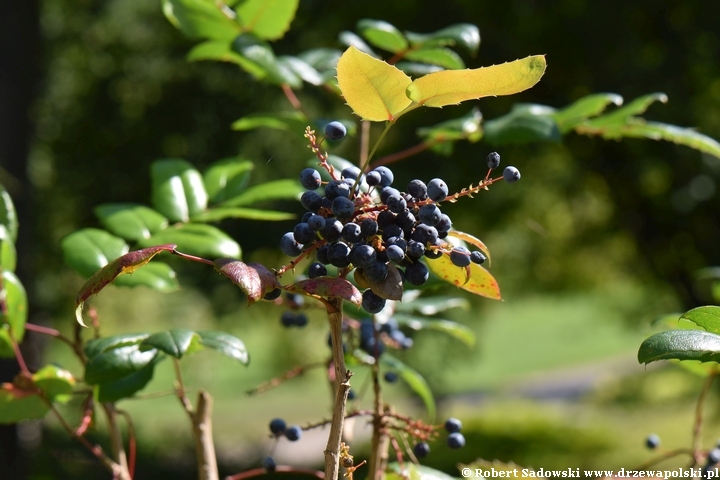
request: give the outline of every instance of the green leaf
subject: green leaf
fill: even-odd
[[[69,400],[76,383],[75,379],[69,371],[54,365],[48,365],[35,372],[32,377],[34,383],[46,396],[46,397],[53,401],[65,402]]]
[[[245,206],[264,201],[291,199],[297,200],[304,190],[296,180],[285,179],[267,182],[249,188],[240,194],[223,202],[221,206],[228,207],[234,207]]]
[[[691,310],[682,315],[680,318],[690,321],[709,332],[717,334],[720,334],[720,306],[702,306]]]
[[[296,56],[305,62],[316,70],[323,78],[325,83],[335,78],[337,63],[342,53],[340,50],[327,48],[310,49]]]
[[[149,238],[141,240],[140,246],[149,246],[169,242],[171,238],[173,243],[177,245],[177,250],[185,253],[208,258],[228,257],[237,258],[241,257],[241,248],[239,244],[224,232],[213,226],[202,224],[180,224],[161,231]]]
[[[396,371],[402,380],[406,382],[409,387],[420,397],[424,404],[428,413],[429,423],[434,422],[436,411],[435,402],[431,391],[425,379],[416,371],[386,352],[380,356],[380,362]]]
[[[664,93],[652,93],[637,98],[628,104],[609,113],[599,117],[594,118],[583,123],[583,128],[598,129],[605,127],[617,126],[625,124],[627,119],[633,116],[643,114],[649,106],[658,101],[664,104],[669,100]]]
[[[640,138],[645,138],[653,140],[664,140],[689,147],[714,156],[720,158],[720,143],[708,136],[702,134],[691,128],[685,128],[667,124],[655,122],[647,122],[642,119],[634,118],[626,124],[616,129],[608,128],[601,132],[604,138],[617,139],[621,137]],[[577,133],[588,133],[587,128],[583,126],[582,131]]]
[[[168,264],[161,262],[153,262],[146,265],[141,269],[136,271],[129,275],[118,276],[114,281],[114,285],[129,287],[144,286],[160,292],[167,293],[179,290],[179,284],[176,273]]]
[[[480,41],[480,33],[478,27],[472,24],[455,24],[428,34],[423,34],[411,32],[405,32],[406,36],[413,47],[421,47],[425,48],[460,45],[471,53],[475,53],[479,49]]]
[[[428,127],[418,129],[417,133],[420,137],[439,142],[460,140],[465,139],[473,143],[479,141],[483,135],[483,131],[481,125],[483,116],[477,108],[474,108],[462,117],[456,118]]]
[[[371,47],[360,37],[354,33],[349,31],[344,31],[339,34],[339,39],[340,43],[349,47],[353,47],[362,52],[374,58],[379,59],[380,57],[377,53],[373,51]]]
[[[700,330],[671,330],[655,334],[648,338],[641,344],[638,354],[638,362],[647,364],[654,361],[671,359],[682,360],[696,360],[701,362],[720,361],[720,335]]]
[[[89,359],[86,365],[85,376],[84,378],[87,383],[95,385],[96,384],[120,380],[122,378],[137,372],[152,362],[157,355],[157,350],[153,349],[145,351],[140,350],[139,345],[128,345],[107,350]]]
[[[594,117],[600,114],[611,104],[618,106],[622,105],[623,99],[620,95],[609,93],[600,93],[586,96],[576,101],[567,107],[560,109],[553,113],[553,117],[560,130],[563,134],[572,130],[581,122],[591,117]]]
[[[450,309],[459,308],[466,310],[470,309],[470,302],[464,298],[436,295],[430,297],[412,298],[408,301],[395,304],[395,311],[409,313],[416,312],[426,316],[431,316]]]
[[[11,198],[4,186],[0,183],[0,225],[5,226],[13,242],[17,241],[18,227],[18,223],[17,214]]]
[[[245,131],[263,127],[276,129],[290,132],[302,135],[309,121],[305,115],[299,112],[294,111],[292,112],[264,113],[254,113],[241,118],[232,123],[231,128],[234,130]]]
[[[128,334],[122,334],[88,340],[84,348],[84,352],[87,357],[91,359],[105,352],[118,348],[128,346],[138,345],[151,334],[145,333],[130,333]]]
[[[233,12],[220,3],[210,0],[163,0],[163,12],[168,20],[185,35],[192,38],[206,38],[216,40],[232,40],[241,30],[240,26],[231,19]]]
[[[21,343],[24,336],[25,330],[25,325],[28,313],[28,302],[26,293],[22,284],[15,274],[9,271],[0,272],[0,279],[2,282],[2,294],[4,294],[7,311],[0,322],[0,357],[12,358],[15,354],[9,333],[10,330],[16,342]]]
[[[153,377],[155,365],[166,357],[158,352],[148,363],[137,370],[116,380],[99,383],[96,387],[97,400],[100,402],[114,402],[124,398],[130,397],[145,387]]]
[[[156,349],[169,355],[179,359],[185,354],[199,349],[199,338],[195,332],[191,330],[177,328],[166,331],[156,333],[151,335],[144,339],[140,345],[140,350],[151,349]]]
[[[256,209],[240,207],[218,207],[209,210],[194,218],[194,220],[205,222],[210,222],[219,221],[228,218],[240,218],[253,220],[278,221],[290,220],[296,218],[296,215],[289,213],[277,211]]]
[[[204,211],[207,205],[208,196],[204,186],[202,176],[189,162],[179,159],[167,159],[153,162],[151,167],[152,189],[152,202],[155,209],[174,222],[186,222],[194,215]]]
[[[407,462],[403,465],[405,472],[398,463],[394,462],[389,464],[388,463],[386,480],[456,480],[456,479],[442,472],[426,466]],[[474,477],[482,479],[482,477]]]
[[[50,409],[43,399],[33,389],[29,390],[20,388],[10,383],[4,383],[0,385],[0,424],[9,424],[16,423],[23,420],[38,419],[43,418]]]
[[[123,239],[115,236],[103,230],[95,229],[82,229],[63,238],[61,242],[61,248],[63,252],[64,262],[85,278],[89,277],[113,260],[127,253],[129,248]]]
[[[323,84],[327,79],[322,75],[313,67],[303,60],[297,57],[289,56],[282,56],[278,58],[278,62],[306,82],[312,85],[318,86]]]
[[[254,164],[250,161],[244,160],[237,158],[227,158],[214,163],[210,166],[203,176],[204,184],[211,203],[218,203],[239,194],[246,189],[250,179],[251,173],[254,168]]]
[[[375,121],[394,121],[398,115],[412,103],[405,93],[406,89],[411,87],[412,80],[398,68],[376,59],[354,47],[350,47],[341,57],[338,62],[337,71],[338,85],[347,103],[357,115],[366,120]]]
[[[439,107],[456,104],[466,100],[477,99],[488,96],[508,95],[521,92],[534,86],[540,79],[545,72],[546,64],[544,56],[536,55],[498,65],[473,69],[441,71],[429,74],[413,81],[407,88],[407,95],[412,101],[428,107]]]
[[[393,317],[398,321],[398,323],[414,330],[419,330],[428,329],[443,332],[459,340],[468,346],[473,347],[476,341],[475,333],[468,327],[459,323],[453,321],[442,319],[429,319],[421,317],[417,317],[408,315],[397,314]]]
[[[485,122],[484,127],[484,137],[487,142],[495,145],[518,144],[536,141],[560,141],[561,137],[558,127],[552,116],[554,110],[543,105],[525,104],[516,104],[507,115]]]
[[[271,82],[279,85],[286,84],[293,88],[297,88],[301,87],[302,83],[301,79],[289,68],[278,61],[271,47],[268,43],[261,40],[252,34],[244,33],[236,37],[231,46],[232,50],[238,53],[245,58],[251,61],[265,72],[265,78]]]
[[[299,4],[299,0],[246,0],[240,4],[236,10],[239,22],[247,32],[251,32],[259,37],[264,39],[273,40],[281,38],[289,28],[294,17]]]
[[[14,242],[10,234],[5,225],[0,224],[0,265],[2,270],[11,272],[15,270],[17,262],[17,254]]]
[[[259,80],[266,76],[266,71],[255,63],[243,57],[231,49],[231,43],[227,41],[207,41],[197,45],[191,49],[186,56],[186,60],[190,62],[203,61],[209,60],[234,63],[238,65],[255,78]]]
[[[247,295],[249,304],[251,304],[261,299],[267,293],[275,289],[278,285],[277,280],[274,274],[261,264],[255,263],[250,263],[246,264],[240,261],[229,258],[221,258],[214,261],[215,269],[227,277],[243,291]]]
[[[243,342],[236,337],[227,333],[218,331],[200,331],[196,333],[200,336],[201,343],[206,347],[214,350],[230,358],[238,361],[244,365],[249,364],[249,355]]]
[[[356,27],[359,33],[374,46],[378,47],[390,52],[397,53],[403,51],[408,47],[408,43],[403,34],[394,26],[387,22],[380,20],[363,19],[358,22]]]
[[[127,203],[116,203],[114,204],[104,204],[97,206],[94,210],[96,215],[105,228],[114,234],[128,240],[138,240],[141,238],[148,238],[154,233],[168,227],[168,220],[158,212],[143,205]]]
[[[448,69],[461,69],[465,68],[465,64],[459,55],[452,50],[445,48],[425,48],[423,49],[413,50],[404,55],[404,58],[413,61],[426,63],[439,66]]]

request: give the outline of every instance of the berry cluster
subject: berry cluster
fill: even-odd
[[[448,446],[452,449],[457,449],[461,448],[466,444],[465,439],[461,432],[462,426],[461,421],[455,418],[449,418],[444,425],[445,429],[448,433],[447,442]],[[422,441],[415,444],[413,448],[413,452],[417,458],[421,458],[426,457],[430,452],[430,445],[426,442]]]
[[[289,441],[294,442],[300,439],[302,435],[302,427],[295,425],[287,428],[286,422],[280,418],[275,418],[270,422],[269,427],[272,435],[277,439],[283,436],[287,438]],[[268,456],[263,461],[263,467],[269,472],[275,471],[276,467],[276,462],[272,456]]]
[[[455,201],[459,196],[475,193],[480,186],[450,196],[447,184],[441,178],[435,178],[426,183],[418,179],[411,180],[405,190],[401,191],[393,187],[394,174],[388,167],[380,166],[363,175],[360,169],[354,166],[343,169],[340,174],[324,161],[322,165],[333,178],[324,185],[323,194],[317,192],[323,183],[319,170],[307,168],[300,172],[300,182],[306,190],[301,197],[301,202],[307,212],[293,230],[281,237],[280,250],[289,257],[303,257],[315,250],[315,261],[308,268],[308,278],[315,278],[327,275],[327,264],[344,270],[343,275],[355,269],[355,281],[363,290],[362,306],[368,313],[378,313],[383,309],[388,298],[397,298],[404,282],[416,286],[424,285],[430,276],[428,268],[420,259],[424,257],[432,259],[448,253],[452,262],[459,267],[467,267],[472,262],[480,264],[487,260],[480,251],[471,252],[465,247],[455,247],[445,240],[452,228],[452,221],[439,207],[444,200]],[[338,122],[331,122],[325,130],[326,138],[340,139],[345,128]],[[515,167],[506,167],[502,179],[511,183],[519,180],[520,174]],[[487,164],[491,171],[500,164],[500,156],[494,151],[488,156]],[[307,135],[314,146],[314,135],[308,131]],[[489,170],[483,187],[489,185]]]

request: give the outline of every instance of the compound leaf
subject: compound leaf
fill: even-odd
[[[277,288],[277,281],[275,275],[263,265],[255,263],[250,263],[246,264],[240,261],[230,258],[221,258],[214,261],[215,269],[227,277],[241,289],[247,295],[249,305],[261,299],[267,293]]]
[[[720,335],[700,330],[670,330],[655,334],[646,339],[641,345],[638,352],[638,362],[647,364],[654,361],[671,359],[682,360],[696,360],[702,362],[720,362]]]
[[[205,210],[208,199],[201,174],[188,162],[179,158],[154,161],[151,167],[152,189],[152,202],[155,209],[174,222],[188,222],[190,217]]]
[[[388,51],[395,53],[401,52],[408,47],[408,43],[403,34],[393,25],[385,21],[379,20],[363,19],[358,22],[356,27],[360,34],[373,45]]]
[[[112,233],[128,240],[138,240],[142,238],[149,238],[153,233],[168,227],[168,219],[156,211],[143,205],[128,203],[115,203],[113,204],[104,204],[97,206],[94,210],[101,223]]]
[[[261,38],[269,40],[273,40],[281,38],[289,28],[294,17],[299,4],[299,0],[246,0],[239,5],[236,11],[238,20],[246,32],[251,32]]]

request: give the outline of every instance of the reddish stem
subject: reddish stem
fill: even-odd
[[[371,170],[379,166],[390,164],[412,156],[430,148],[440,142],[433,142],[425,141],[401,151],[380,158],[371,164]]]
[[[282,88],[283,92],[293,107],[297,110],[302,111],[302,107],[301,103],[290,86],[287,84],[282,84]]]
[[[182,258],[200,263],[202,263],[213,266],[214,268],[215,264],[212,261],[199,257],[183,253],[173,249],[171,253],[179,256]]]

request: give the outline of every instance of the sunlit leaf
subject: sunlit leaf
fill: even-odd
[[[463,232],[455,230],[451,230],[448,234],[449,236],[457,238],[467,243],[476,247],[481,251],[482,251],[487,258],[490,264],[491,256],[489,250],[485,244],[481,240],[470,234]]]
[[[169,222],[165,217],[156,211],[145,206],[137,204],[125,203],[116,203],[112,204],[104,204],[97,206],[94,210],[101,223],[112,233],[128,240],[138,240],[142,238],[148,238],[154,233],[167,227]]]
[[[2,383],[0,386],[0,424],[10,424],[19,422],[23,420],[27,420],[43,418],[50,409],[50,408],[40,395],[33,389],[26,389],[16,386],[11,383]]]
[[[287,290],[293,292],[302,292],[307,294],[316,295],[324,298],[335,297],[341,298],[350,302],[358,306],[362,303],[362,295],[354,285],[345,279],[332,277],[318,277],[320,278],[302,280],[286,287]]]
[[[359,33],[374,46],[378,47],[390,52],[397,53],[407,48],[408,43],[403,34],[393,25],[385,21],[379,20],[363,19],[358,22],[356,27]]]
[[[210,0],[163,0],[163,12],[170,22],[187,36],[193,38],[205,38],[217,40],[230,40],[240,33],[240,26],[230,18],[231,12],[224,11],[220,3]]]
[[[278,58],[279,63],[287,68],[307,83],[317,86],[321,85],[325,82],[326,78],[322,75],[314,68],[303,60],[297,57],[289,56],[282,56]]]
[[[233,130],[245,131],[263,127],[286,131],[298,134],[300,136],[309,122],[306,116],[299,112],[295,111],[291,112],[261,113],[250,114],[237,120],[230,125]]]
[[[340,43],[348,47],[353,47],[362,52],[367,54],[377,59],[381,57],[361,38],[361,37],[352,32],[348,31],[344,31],[339,34],[338,40],[339,38]]]
[[[472,53],[477,52],[480,44],[480,33],[478,27],[472,24],[455,24],[434,32],[426,34],[411,32],[405,32],[406,36],[413,47],[421,47],[425,48],[460,45]]]
[[[257,79],[261,79],[265,77],[267,73],[265,69],[235,52],[231,48],[231,42],[227,41],[207,41],[199,44],[192,48],[188,53],[186,57],[187,61],[192,62],[209,60],[235,63]]]
[[[452,321],[444,319],[431,319],[400,314],[395,314],[394,317],[398,323],[414,330],[419,330],[428,329],[443,332],[461,341],[470,347],[474,346],[476,339],[475,333],[468,327],[462,324]]]
[[[17,254],[14,242],[10,233],[4,225],[0,224],[0,263],[2,270],[11,272],[15,270],[17,263]]]
[[[670,330],[655,334],[646,339],[641,345],[638,354],[638,362],[647,364],[654,361],[671,359],[682,360],[696,360],[702,362],[720,361],[720,335],[701,330]]]
[[[290,220],[296,218],[295,214],[277,211],[256,209],[240,207],[217,207],[206,211],[194,218],[195,221],[209,222],[219,221],[228,218],[238,218],[254,220],[273,221],[279,221]]]
[[[207,169],[203,175],[203,181],[211,203],[218,203],[239,194],[246,189],[254,165],[251,161],[241,160],[238,158],[227,158],[214,163]]]
[[[146,338],[140,343],[139,348],[142,350],[156,349],[169,355],[179,359],[183,357],[189,350],[198,350],[199,342],[199,338],[194,331],[186,329],[175,328],[170,330],[159,332],[152,334]],[[195,342],[195,347],[192,346]]]
[[[218,352],[245,365],[249,364],[250,358],[244,343],[238,338],[225,332],[217,331],[199,331],[198,334],[202,345]]]
[[[266,42],[258,38],[252,34],[246,33],[238,36],[232,43],[231,48],[245,58],[253,62],[265,71],[265,78],[271,82],[279,85],[286,84],[294,88],[299,88],[302,84],[300,77],[294,73],[291,69],[279,62],[274,53],[271,46]]]
[[[159,232],[148,239],[143,239],[140,243],[141,247],[171,242],[176,244],[178,251],[206,258],[229,257],[240,258],[242,252],[239,244],[225,232],[211,225],[190,223],[173,226]]]
[[[559,109],[552,114],[562,134],[572,130],[578,124],[584,120],[599,115],[611,104],[618,106],[622,105],[623,99],[620,95],[609,93],[600,93],[586,96],[581,98],[564,108]]]
[[[277,287],[277,281],[275,275],[263,265],[255,263],[250,263],[246,264],[240,261],[229,258],[221,258],[214,261],[215,267],[218,271],[227,277],[241,289],[247,295],[249,305],[261,299],[264,295]]]
[[[553,141],[557,142],[561,140],[561,135],[553,116],[554,109],[542,105],[528,104],[516,104],[508,114],[498,118],[486,121],[484,125],[484,139],[489,143],[495,145],[518,144],[536,141]]]
[[[652,93],[636,98],[631,102],[602,116],[593,118],[583,123],[583,126],[594,129],[611,126],[615,126],[624,124],[628,118],[644,113],[650,105],[656,102],[666,103],[668,99],[664,93]]]
[[[366,120],[375,121],[392,121],[406,108],[411,104],[411,100],[406,96],[405,91],[411,83],[411,79],[397,68],[360,51],[354,47],[350,47],[340,58],[337,68],[338,84],[346,102],[356,114]]]
[[[155,349],[141,351],[138,345],[128,345],[103,351],[97,355],[88,359],[84,378],[87,383],[92,384],[104,383],[119,380],[140,370],[154,360],[158,353]]]
[[[290,179],[282,179],[280,180],[272,181],[250,187],[240,194],[223,202],[222,207],[234,207],[247,206],[255,203],[264,201],[292,199],[297,200],[304,190],[296,180]]]
[[[544,56],[538,55],[506,63],[477,69],[451,70],[432,73],[413,81],[407,88],[407,96],[414,102],[430,107],[439,107],[456,104],[466,100],[476,99],[488,96],[508,95],[520,92],[530,88],[536,84],[545,72],[546,64]]]
[[[409,387],[420,397],[424,404],[428,414],[428,418],[430,423],[434,421],[436,413],[436,408],[433,396],[429,386],[422,375],[399,360],[386,352],[380,356],[380,362],[396,371],[402,380],[406,382]]]
[[[206,209],[208,198],[201,174],[187,161],[179,159],[168,159],[153,162],[151,168],[152,190],[152,202],[155,209],[174,222],[188,222],[191,216],[199,213]]]
[[[83,351],[88,358],[93,358],[105,352],[118,348],[127,346],[138,345],[151,334],[145,333],[129,333],[127,334],[122,334],[105,337],[91,339],[86,343]]]
[[[49,399],[53,401],[64,402],[68,401],[76,383],[74,376],[67,370],[55,365],[46,365],[32,375],[33,382],[46,396]]]
[[[236,11],[239,23],[242,25],[244,30],[252,33],[263,39],[273,40],[281,38],[289,28],[294,17],[299,4],[299,0],[244,0],[238,7]]]
[[[412,50],[403,56],[405,59],[418,62],[422,62],[442,67],[448,69],[461,69],[465,68],[465,64],[460,56],[455,52],[447,48],[422,48],[424,49]]]
[[[11,198],[4,186],[0,183],[0,225],[5,226],[13,242],[17,241],[18,225],[17,213]]]
[[[12,332],[12,337],[18,343],[22,342],[25,331],[25,324],[27,320],[28,312],[28,302],[27,295],[23,286],[19,279],[13,272],[7,271],[0,271],[0,279],[2,283],[0,292],[4,297],[7,312],[0,316],[0,357],[10,358],[15,356],[13,345],[9,332]]]
[[[72,233],[62,239],[61,244],[64,262],[83,277],[89,277],[113,260],[127,253],[129,248],[124,240],[103,230],[95,229],[83,229]]]
[[[465,139],[473,143],[479,141],[483,135],[483,131],[481,126],[482,120],[482,115],[477,108],[474,108],[465,115],[428,127],[418,129],[418,135],[425,138],[441,142]]]
[[[153,262],[146,265],[141,269],[135,271],[129,275],[123,275],[116,278],[113,283],[118,286],[131,287],[144,286],[160,292],[167,293],[175,291],[179,289],[179,284],[176,273],[168,264],[161,262]]]
[[[468,276],[468,270],[455,266],[450,259],[449,255],[443,254],[439,259],[428,259],[426,263],[431,271],[441,279],[471,293],[493,299],[501,299],[500,291],[497,282],[489,272],[479,265],[472,263],[466,268],[470,270]]]
[[[692,309],[681,316],[681,319],[690,321],[709,332],[717,334],[720,334],[720,306],[703,306]]]

